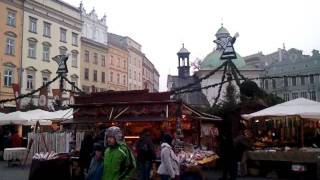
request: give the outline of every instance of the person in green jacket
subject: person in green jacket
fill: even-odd
[[[107,149],[105,150],[104,163],[104,168],[102,180],[125,180],[130,179],[134,170],[135,170],[135,159],[132,154],[132,153],[125,143],[123,141],[123,137],[121,129],[118,127],[113,126],[113,127],[108,128],[106,131],[105,138],[105,142],[107,146]]]

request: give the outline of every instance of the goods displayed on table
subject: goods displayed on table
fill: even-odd
[[[220,157],[214,153],[216,152],[210,151],[206,151],[198,149],[197,149],[193,151],[183,151],[179,152],[178,157],[180,162],[185,165],[187,166],[191,166],[204,165],[215,161]]]
[[[70,148],[71,148],[69,143],[73,141],[72,136],[72,132],[61,132],[49,133],[46,132],[42,133],[28,133],[28,140],[30,144],[31,139],[33,139],[33,143],[30,150],[30,154],[33,155],[36,153],[48,151],[53,151],[58,153],[62,153],[69,152]],[[81,145],[81,141],[82,141],[84,136],[84,132],[77,132],[76,135],[76,150],[80,150]]]
[[[15,160],[22,161],[26,156],[27,152],[27,148],[5,148],[4,151],[3,155],[3,159],[6,161],[10,161]]]
[[[52,151],[49,153],[50,152],[43,153],[45,152],[36,153],[33,157],[33,159],[42,160],[47,160],[56,159],[58,158],[58,154]]]

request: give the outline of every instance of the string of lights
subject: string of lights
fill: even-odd
[[[217,104],[220,97],[223,85],[224,84],[220,84],[218,91],[218,95],[215,97],[213,105],[214,106]],[[224,70],[222,75],[221,82],[224,82],[226,75],[228,67],[230,63],[229,61],[226,61],[226,63],[224,67]]]
[[[314,74],[298,75],[293,75],[275,76],[270,76],[258,77],[250,78],[240,79],[243,80],[253,81],[255,80],[278,79],[290,78],[295,77],[305,77],[316,76],[320,76],[320,73],[312,73]],[[176,94],[191,93],[196,91],[200,91],[204,89],[214,88],[215,87],[221,84],[224,84],[230,81],[236,80],[233,77],[232,79],[217,83],[212,84],[207,86],[202,86],[204,87],[198,88],[189,89],[182,91],[173,93]]]
[[[40,91],[41,89],[47,87],[62,76],[59,75],[57,76],[53,79],[50,81],[46,83],[42,86],[37,89],[30,92],[26,94],[22,94],[15,98],[1,100],[0,103],[1,104],[12,101],[16,101],[23,98],[29,97]]]
[[[202,82],[204,80],[212,76],[213,75],[227,64],[227,61],[225,61],[225,62],[215,69],[210,72],[210,73],[205,76],[200,78],[195,82],[189,84],[185,86],[174,89],[170,92],[173,94],[176,94],[174,93],[182,90],[187,89],[197,84]]]
[[[65,77],[62,78],[67,81],[72,87],[71,89],[75,89],[76,90],[80,93],[85,93],[83,91],[72,82],[67,78]],[[66,91],[74,93],[78,93],[77,92],[70,90],[63,89]]]

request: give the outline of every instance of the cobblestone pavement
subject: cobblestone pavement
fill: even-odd
[[[7,162],[3,161],[0,161],[0,180],[28,180],[29,171],[30,165],[28,165],[24,167],[18,166],[10,166],[9,168]],[[217,180],[221,177],[221,173],[220,171],[212,170],[213,171],[208,171],[205,173],[206,177],[207,180]],[[242,180],[271,180],[275,178],[273,178],[253,177],[242,177],[237,179]]]

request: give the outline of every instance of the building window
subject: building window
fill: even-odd
[[[101,57],[101,64],[104,68],[105,64],[105,56],[103,54]]]
[[[110,72],[110,81],[113,82],[113,72]]]
[[[290,100],[290,96],[289,93],[284,93],[284,99],[285,101],[289,101]]]
[[[117,61],[117,67],[120,67],[120,58],[118,58]]]
[[[288,87],[288,78],[286,77],[284,77],[284,87]]]
[[[61,42],[65,42],[66,44],[67,40],[67,30],[62,28],[60,28],[60,40]]]
[[[272,79],[272,88],[275,89],[276,87],[276,80]]]
[[[28,52],[28,57],[31,58],[36,58],[36,42],[34,41],[29,40],[28,45],[29,43]]]
[[[120,84],[120,74],[117,74],[117,83]]]
[[[72,33],[72,45],[77,46],[78,46],[78,34],[74,33]]]
[[[132,72],[130,68],[129,70],[129,77],[131,80],[132,76]]]
[[[138,81],[141,81],[141,76],[139,72],[138,75]]]
[[[32,17],[29,17],[29,31],[33,33],[37,33],[37,19]]]
[[[42,85],[45,86],[50,80],[50,75],[48,74],[43,74],[42,77]],[[49,86],[47,86],[47,90],[49,90]]]
[[[76,52],[72,52],[72,67],[78,67],[78,53]]]
[[[316,101],[316,92],[315,91],[311,91],[310,94],[310,99]]]
[[[27,75],[27,89],[29,90],[33,90],[35,85],[35,73],[33,72],[29,72]]]
[[[265,82],[265,89],[268,89],[268,80],[265,80],[264,84]]]
[[[297,99],[298,97],[298,93],[296,92],[294,93],[292,93],[292,99]]]
[[[50,61],[50,45],[48,44],[43,44],[43,50],[42,55],[43,57],[42,56],[43,61]]]
[[[16,24],[16,12],[11,10],[8,10],[7,19],[7,25],[12,26],[14,27]]]
[[[301,97],[306,98],[307,98],[307,92],[301,92]]]
[[[12,55],[12,57],[15,53],[15,39],[12,37],[7,37],[6,42],[6,51],[5,51],[7,55]]]
[[[123,85],[127,84],[126,83],[126,75],[123,75]]]
[[[85,62],[89,62],[89,51],[85,50]]]
[[[78,85],[78,77],[71,77],[71,81],[73,84],[73,85],[77,87]]]
[[[43,22],[44,26],[43,27],[43,36],[48,37],[52,36],[51,35],[51,24],[47,22]]]
[[[89,70],[90,69],[86,68],[83,70],[85,71],[84,74],[84,78],[85,80],[89,80]]]
[[[305,77],[300,77],[301,85],[305,85]]]
[[[297,77],[292,77],[291,81],[292,79],[292,86],[296,86],[297,85],[296,78]]]
[[[124,59],[123,64],[123,68],[126,69],[126,61]]]
[[[4,86],[8,86],[7,87],[11,86],[11,85],[13,81],[13,70],[11,68],[7,68],[6,70],[5,68],[4,77]]]
[[[135,81],[137,77],[136,76],[136,71],[134,71],[134,79]]]
[[[310,75],[310,84],[314,84],[314,76],[312,75]]]
[[[93,78],[94,77],[93,79],[96,83],[97,81],[97,70],[94,70]]]
[[[67,53],[67,48],[63,46],[61,46],[60,48],[59,46],[60,55],[66,55]]]
[[[102,72],[101,75],[101,82],[104,83],[105,83],[105,72]]]
[[[94,64],[98,64],[98,57],[97,53],[94,53],[94,63],[93,61]]]
[[[82,90],[87,93],[91,92],[90,91],[90,87],[88,86],[82,86]]]

